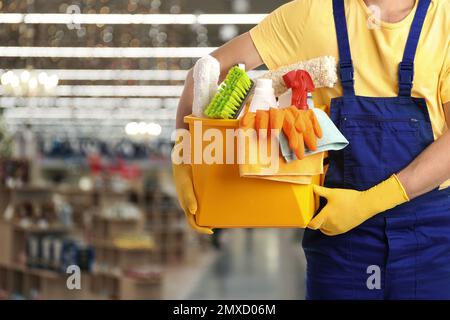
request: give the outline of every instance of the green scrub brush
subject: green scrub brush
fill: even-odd
[[[253,87],[253,83],[243,68],[236,66],[231,69],[216,95],[208,106],[205,111],[205,115],[210,118],[221,119],[236,119],[244,106]]]

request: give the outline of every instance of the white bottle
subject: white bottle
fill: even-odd
[[[277,103],[273,87],[272,79],[257,79],[255,91],[249,108],[249,112],[255,112],[258,110],[268,110],[271,108],[278,108]]]

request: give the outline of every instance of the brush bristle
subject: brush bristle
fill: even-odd
[[[231,69],[228,74],[221,87],[205,111],[205,115],[211,118],[222,119],[233,119],[240,108],[252,86],[252,83],[246,72],[242,69],[236,66]]]

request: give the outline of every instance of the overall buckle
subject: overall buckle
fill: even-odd
[[[344,83],[353,83],[354,79],[354,69],[353,65],[351,61],[344,61],[340,62],[340,72],[341,82]]]
[[[399,94],[402,96],[410,96],[412,90],[414,78],[414,63],[412,62],[401,62],[399,66]]]
[[[406,85],[410,84],[412,85],[414,78],[414,63],[410,62],[401,62],[399,68],[399,80],[400,84]]]

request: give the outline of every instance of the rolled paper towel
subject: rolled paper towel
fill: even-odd
[[[210,55],[208,55],[198,60],[194,67],[193,75],[194,81],[193,115],[197,117],[204,117],[204,111],[218,91],[218,85],[220,74],[220,65],[219,61]]]
[[[337,69],[337,63],[335,58],[331,56],[324,56],[305,61],[299,62],[291,65],[285,66],[273,71],[270,71],[260,77],[263,78],[272,79],[276,97],[280,96],[288,90],[283,79],[283,76],[288,73],[295,70],[305,70],[312,76],[315,88],[322,88],[326,87],[333,88],[338,80]]]

